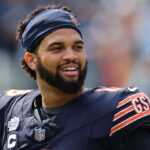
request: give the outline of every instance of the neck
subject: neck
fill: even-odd
[[[43,107],[48,108],[53,108],[62,106],[66,104],[74,99],[83,93],[83,90],[80,91],[74,94],[71,94],[65,93],[58,89],[45,83],[39,84],[41,83],[37,82],[39,90],[40,90],[42,98],[42,103]]]

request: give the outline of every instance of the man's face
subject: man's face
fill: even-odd
[[[83,42],[79,34],[79,33],[72,29],[60,29],[50,34],[43,39],[39,47],[39,50],[37,56],[37,71],[36,71],[39,78],[40,78],[46,82],[51,86],[53,86],[59,89],[64,92],[68,93],[73,94],[81,90],[82,86],[83,86],[86,75],[87,69],[87,63],[85,50]]]

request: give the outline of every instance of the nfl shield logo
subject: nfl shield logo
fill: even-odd
[[[35,140],[39,141],[40,142],[44,140],[45,138],[45,129],[39,128],[35,128]]]

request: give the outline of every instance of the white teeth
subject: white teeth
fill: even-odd
[[[65,68],[64,71],[73,71],[78,69],[74,67],[68,67],[70,68]]]

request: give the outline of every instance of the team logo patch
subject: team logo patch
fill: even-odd
[[[70,17],[73,23],[77,26],[79,25],[79,23],[76,17],[77,16],[70,15]]]
[[[19,125],[20,121],[19,117],[15,117],[11,119],[8,123],[8,125],[9,131],[13,131],[17,129]]]
[[[139,88],[135,87],[128,87],[128,90],[132,92],[134,92]]]
[[[144,96],[139,97],[132,100],[133,107],[137,114],[142,113],[142,112],[150,110],[150,101],[148,97],[144,95]]]
[[[39,128],[35,128],[35,140],[39,141],[40,142],[44,140],[45,138],[45,129]]]

